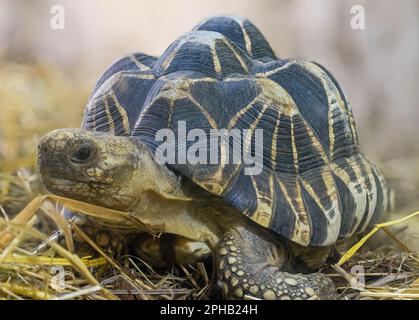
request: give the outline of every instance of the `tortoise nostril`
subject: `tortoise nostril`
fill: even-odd
[[[38,144],[38,149],[37,147],[38,154],[40,154],[44,153],[44,154],[48,152],[48,149],[46,145],[44,144]]]

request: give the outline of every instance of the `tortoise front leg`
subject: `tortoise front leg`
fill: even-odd
[[[255,232],[246,227],[240,226],[228,230],[224,235],[217,248],[216,257],[219,283],[226,298],[233,299],[242,299],[248,297],[264,299],[336,299],[337,295],[334,285],[328,277],[320,273],[302,274],[292,273],[292,254],[288,245],[259,232]]]

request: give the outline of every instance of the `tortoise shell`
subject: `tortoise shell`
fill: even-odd
[[[377,168],[363,156],[360,150],[352,111],[343,91],[332,75],[319,64],[300,59],[280,59],[276,57],[268,43],[255,26],[247,20],[234,17],[215,17],[205,21],[178,39],[158,58],[139,53],[132,54],[116,62],[107,69],[99,80],[86,107],[83,125],[86,129],[139,137],[154,153],[162,142],[156,139],[159,129],[171,129],[176,133],[180,132],[179,121],[185,121],[187,131],[198,127],[208,133],[211,129],[248,129],[250,133],[242,142],[243,147],[252,150],[256,129],[263,129],[263,166],[259,175],[245,175],[243,164],[220,163],[216,164],[168,164],[170,169],[181,174],[209,192],[222,197],[230,204],[261,225],[274,231],[301,245],[331,245],[338,239],[364,230],[370,223],[374,222],[387,207],[387,194],[385,182]],[[188,147],[194,142],[186,142]]]

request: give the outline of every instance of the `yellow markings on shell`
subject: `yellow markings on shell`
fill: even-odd
[[[298,156],[295,139],[294,127],[294,123],[291,117],[291,145],[292,149],[293,161],[295,172],[297,175],[299,172],[299,163]]]
[[[352,182],[351,181],[349,174],[339,166],[336,164],[332,162],[330,165],[330,169],[331,168],[333,173],[335,173],[346,185],[350,185],[348,184]]]
[[[235,126],[239,118],[248,111],[259,98],[259,95],[258,95],[248,104],[240,110],[232,117],[227,125],[227,129],[230,130]]]
[[[295,115],[299,115],[298,107],[293,99],[284,88],[274,81],[261,76],[256,79],[259,85],[263,90],[260,96],[260,100],[264,101],[270,105],[274,109],[278,111],[278,116],[277,125],[279,122],[279,114],[283,114],[291,118],[291,133],[293,156],[295,169],[298,173],[298,156],[295,142],[294,125],[292,118]],[[303,119],[307,132],[312,143],[320,154],[325,163],[329,163],[328,158],[321,144],[314,134],[313,131],[304,119]],[[276,138],[278,125],[275,128],[276,133],[273,138],[273,144],[275,142],[272,146],[272,151],[274,151],[272,159],[276,160]]]
[[[329,99],[329,92],[328,88],[333,88],[335,98],[337,99],[337,103],[340,109],[347,115],[349,124],[354,141],[357,142],[358,138],[357,137],[357,133],[355,123],[350,104],[348,100],[345,95],[343,88],[341,88],[342,96],[337,87],[326,73],[325,71],[315,64],[305,61],[301,60],[302,64],[307,69],[317,75],[319,79],[323,82],[325,89]]]
[[[351,180],[349,175],[346,171],[335,164],[331,164],[332,171],[340,178],[344,181],[346,185],[349,189],[353,197],[354,201],[356,205],[355,214],[355,220],[351,229],[348,236],[352,235],[358,227],[361,221],[366,208],[366,197],[365,186],[361,188],[361,192],[356,191],[356,185],[365,183],[361,180],[362,176],[360,173],[354,158],[352,157],[344,160],[348,166],[350,166],[355,173],[356,179],[353,181]]]
[[[261,73],[256,73],[255,76],[260,77],[268,78],[270,76],[276,73],[286,69],[293,65],[297,63],[297,62],[294,58],[283,65],[270,71]]]
[[[165,98],[171,101],[179,100],[185,98],[189,99],[202,113],[206,118],[208,122],[213,129],[217,128],[217,124],[212,117],[205,108],[201,106],[199,102],[191,95],[190,90],[190,83],[189,79],[181,78],[167,83],[166,85],[153,100],[146,106],[140,117],[141,120],[143,115],[147,112],[149,108],[157,99],[161,98]]]
[[[96,99],[102,97],[100,96],[112,89],[113,85],[114,85],[120,81],[125,78],[135,78],[147,80],[148,79],[150,80],[155,79],[155,76],[151,74],[143,74],[135,72],[125,71],[125,70],[116,73],[104,81],[99,90],[95,93]]]
[[[173,109],[175,99],[176,100],[185,98],[190,100],[195,107],[199,109],[213,129],[217,129],[217,124],[210,114],[208,112],[192,95],[189,90],[191,81],[188,79],[182,78],[176,81],[172,81],[167,83],[166,87],[162,89],[158,95],[145,107],[136,124],[141,123],[143,118],[156,99],[164,97],[170,101],[170,108]],[[216,194],[221,194],[228,182],[224,182],[222,186],[219,182],[223,181],[222,176],[222,172],[223,166],[220,165],[217,169],[217,172],[212,176],[211,181],[202,182],[196,181],[201,187]],[[226,159],[226,151],[221,147],[221,157],[225,161],[222,163],[227,163]],[[170,113],[169,124],[172,118],[172,110]]]
[[[217,168],[211,179],[204,182],[200,181],[194,181],[202,187],[207,190],[214,194],[221,195],[229,181],[224,181],[222,175],[223,169],[228,159],[226,159],[227,155],[226,154],[226,150],[223,148],[224,144],[221,144],[220,152],[221,162]],[[201,112],[205,117],[212,128],[215,129],[218,127],[216,122],[203,106],[198,102],[189,92],[187,97]]]
[[[110,111],[109,105],[107,100],[108,99],[104,98],[105,107],[104,109],[108,125],[109,125],[109,132],[113,133],[114,135],[115,131],[115,127],[114,122],[111,116]]]
[[[329,135],[329,144],[330,154],[330,158],[333,159],[334,154],[335,138],[335,134],[333,128],[333,112],[335,108],[335,105],[331,105],[328,111],[328,117]]]
[[[338,103],[338,107],[346,114],[350,111],[346,107],[345,103],[339,92],[338,88],[336,86],[325,71],[325,70],[316,64],[302,59],[298,59],[298,64],[308,71],[316,76],[322,83],[328,99],[329,104],[332,100],[336,100]]]
[[[211,53],[213,60],[214,68],[218,76],[219,75],[220,75],[222,71],[222,69],[219,58],[214,45],[212,45],[211,48]]]
[[[371,187],[371,190],[367,188],[368,192],[376,193],[377,192],[372,192],[374,187],[373,184],[374,180],[375,180],[372,173],[372,169],[369,163],[362,157],[360,161],[361,161],[364,166],[366,173],[365,182],[367,178],[368,179],[370,183]]]
[[[176,55],[177,53],[184,43],[183,41],[180,41],[176,48],[170,53],[168,57],[166,57],[166,58],[162,64],[162,66],[163,70],[167,70],[169,68],[172,61]]]
[[[243,140],[243,144],[242,147],[245,152],[250,152],[251,144],[251,138],[256,127],[259,123],[261,118],[263,117],[264,113],[267,109],[269,106],[266,104],[264,104],[261,111],[260,111],[258,115],[254,121],[248,128],[247,134],[245,136]],[[257,193],[257,189],[255,186],[255,190]],[[253,182],[253,178],[252,176],[252,180]]]
[[[339,90],[327,74],[322,68],[315,64],[301,59],[299,63],[303,68],[313,74],[322,82],[325,92],[327,96],[329,106],[328,111],[329,138],[330,144],[330,156],[332,157],[334,152],[335,136],[333,129],[333,111],[338,107],[348,118],[348,123],[351,127],[351,130],[354,131],[351,124],[351,111],[347,108],[343,97],[341,97]]]
[[[371,186],[371,190],[367,190],[368,194],[369,204],[367,216],[365,219],[364,225],[360,226],[363,231],[368,225],[374,213],[377,203],[377,188],[375,180],[372,171],[372,167],[368,161],[364,159],[362,159],[362,160],[364,164],[367,175],[370,181]]]
[[[251,40],[244,26],[243,20],[239,19],[235,19],[236,22],[240,25],[243,35],[245,43],[246,50],[251,57],[252,55],[252,45]]]
[[[330,162],[328,157],[325,151],[320,142],[314,134],[313,131],[304,118],[300,117],[303,119],[305,128],[311,142],[311,143],[315,148],[317,152],[319,152],[320,155],[325,164],[327,164]]]
[[[121,105],[118,100],[113,90],[110,90],[110,96],[113,100],[114,101],[116,110],[119,114],[121,118],[124,131],[125,134],[129,134],[130,133],[130,129],[128,119],[128,117],[125,110]]]
[[[248,130],[243,138],[242,148],[244,152],[250,151],[249,149],[251,142],[251,138],[255,129],[267,108],[269,106],[265,104],[255,120],[249,127],[248,125]],[[240,117],[247,112],[258,99],[258,96],[247,105],[238,112],[235,115],[230,121],[227,126],[227,130],[231,130],[237,122]],[[216,173],[215,172],[214,177],[217,177],[217,181],[222,181],[222,176],[223,166],[219,166]],[[233,177],[240,168],[238,164],[234,169],[234,171],[231,176]],[[223,148],[221,148],[221,155],[222,159],[226,157],[225,150],[223,154]],[[225,185],[226,185],[230,182],[226,180]],[[225,189],[223,188],[222,192]]]
[[[327,192],[326,196],[333,202],[337,205],[338,201],[337,190],[333,176],[331,170],[329,166],[326,166],[322,172],[322,175],[323,181],[326,187]]]
[[[260,99],[271,106],[272,108],[277,109],[280,113],[285,115],[291,117],[299,112],[295,102],[292,98],[284,88],[274,81],[265,77],[261,76],[256,78],[257,83],[262,90],[260,95]]]
[[[154,101],[160,98],[165,98],[169,100],[177,100],[185,98],[189,98],[190,94],[189,93],[189,89],[190,81],[186,78],[178,78],[176,79],[171,79],[166,82],[159,92],[150,103],[150,105],[154,103]]]
[[[262,76],[257,78],[258,83],[263,90],[261,94],[261,100],[265,100],[272,108],[277,109],[279,113],[290,117],[291,125],[291,144],[293,155],[293,160],[295,172],[298,173],[299,169],[298,156],[295,138],[293,116],[300,116],[304,123],[307,132],[312,143],[320,154],[325,163],[330,162],[320,142],[314,134],[313,131],[305,119],[301,117],[297,106],[294,100],[284,88],[274,81]],[[276,145],[275,147],[275,160],[276,158]],[[276,136],[275,141],[276,143]]]
[[[245,28],[244,27],[244,21],[246,20],[241,17],[235,16],[231,16],[230,18],[234,20],[240,27],[245,41],[246,50],[251,57],[252,52],[251,45],[251,40]]]
[[[321,173],[322,179],[324,184],[327,191],[325,196],[332,205],[329,209],[325,208],[322,204],[321,199],[315,191],[312,185],[307,181],[301,178],[300,179],[302,185],[307,192],[324,214],[328,222],[327,230],[327,236],[323,243],[324,244],[330,244],[334,242],[337,238],[339,234],[340,226],[341,214],[342,213],[338,212],[339,208],[339,201],[337,191],[335,185],[334,179],[331,172],[329,167],[326,166]],[[335,212],[335,216],[331,217],[330,212]]]
[[[156,79],[156,77],[152,74],[144,74],[133,72],[124,72],[123,75],[127,78],[132,78],[145,79],[149,80]]]
[[[383,207],[384,211],[385,211],[392,208],[390,208],[387,207],[389,203],[388,194],[388,188],[385,180],[383,177],[383,176],[380,171],[374,164],[370,163],[372,171],[374,172],[378,179],[382,189],[383,195],[382,193],[383,198],[383,202],[384,206]]]
[[[249,35],[248,35],[246,30],[243,26],[242,28],[244,39],[245,44],[246,42],[246,49],[250,56],[252,56],[252,41],[250,39]]]
[[[97,113],[97,108],[96,103],[100,100],[104,101],[105,105],[105,110],[104,110],[111,132],[114,133],[115,129],[115,125],[110,113],[110,107],[106,97],[110,97],[112,99],[116,101],[115,95],[112,88],[115,84],[126,78],[150,79],[151,80],[156,78],[152,75],[147,74],[138,74],[130,72],[122,71],[113,75],[104,82],[96,92],[94,96],[91,100],[88,107],[89,112],[88,113],[89,115]],[[124,114],[125,116],[125,123],[127,124],[128,122],[125,110],[120,111],[122,109],[118,102],[114,104],[117,109],[119,105],[119,110],[118,110],[122,120],[124,121]],[[124,132],[127,134],[129,133],[129,126],[123,126],[128,129]],[[94,124],[96,128],[96,120],[94,120]]]
[[[268,226],[272,212],[272,208],[271,199],[267,198],[259,193],[259,191],[253,176],[251,176],[251,180],[257,197],[258,204],[256,212],[253,213],[252,219],[264,226]],[[243,148],[246,152],[250,151],[251,139],[252,135],[264,114],[270,105],[264,104],[261,110],[256,118],[250,126],[248,126],[248,130],[243,140]],[[238,112],[230,121],[227,127],[230,129],[235,125],[238,120],[245,112],[249,110],[252,105],[256,101],[258,97],[257,96],[254,100]],[[272,176],[269,176],[270,181],[269,181],[271,193],[273,189],[273,183]],[[239,169],[239,165],[235,169],[236,172]]]
[[[242,58],[237,52],[233,46],[231,44],[226,38],[223,38],[222,40],[229,48],[233,53],[243,69],[244,70],[248,73],[249,72],[248,67],[245,62],[244,62]]]
[[[271,165],[273,170],[275,170],[276,165],[277,151],[277,138],[279,133],[280,117],[280,112],[279,110],[275,110],[277,111],[277,117],[275,127],[273,132],[271,150]]]
[[[168,122],[168,128],[170,128],[172,123],[172,117],[174,105],[174,100],[170,100],[169,107],[170,108]]]
[[[252,124],[248,128],[247,135],[243,138],[243,142],[242,146],[243,150],[248,150],[251,142],[251,138],[253,134],[255,128],[258,124],[261,118],[268,107],[268,105],[264,105],[262,110],[258,116]],[[241,117],[249,110],[250,110],[253,105],[259,98],[257,95],[252,101],[240,110],[232,117],[227,125],[227,130],[231,130],[236,124]],[[214,175],[217,181],[222,181],[222,174],[224,166],[219,166],[216,173]],[[224,148],[221,148],[221,159],[225,161],[226,156],[226,152],[225,152]],[[231,176],[234,176],[236,172],[241,168],[238,164],[234,169],[234,171]],[[225,185],[227,185],[229,181],[225,181]],[[222,147],[225,147],[225,144],[221,144]],[[221,193],[225,188],[221,188]],[[223,162],[221,163],[227,163]]]
[[[295,204],[289,194],[287,189],[284,184],[280,179],[277,179],[277,182],[285,199],[286,200],[295,216],[295,224],[292,229],[293,233],[290,239],[304,246],[308,245],[310,240],[311,231],[308,222],[308,218],[302,200],[301,189],[298,183],[295,185],[297,195],[294,200]]]
[[[88,113],[87,111],[87,116],[89,116],[96,115],[97,111],[97,104],[96,106],[97,100],[92,100],[94,101],[90,101],[88,106],[87,107]],[[94,116],[93,119],[93,123],[95,128],[97,127],[96,120],[96,116]]]
[[[216,122],[204,107],[200,105],[200,103],[189,93],[188,97],[193,104],[200,110],[205,117],[212,128],[215,129],[218,127]]]
[[[150,68],[137,59],[134,54],[133,54],[129,56],[130,60],[135,63],[138,68],[143,71],[145,70],[149,70]]]
[[[354,119],[351,108],[349,101],[347,101],[348,110],[349,122],[351,130],[353,137],[356,142],[358,141],[357,133]]]
[[[268,227],[270,223],[272,214],[272,210],[273,188],[274,188],[273,183],[273,178],[271,174],[268,177],[269,191],[269,195],[265,195],[261,194],[258,188],[253,176],[250,176],[256,195],[257,201],[257,208],[255,213],[250,217],[259,224],[265,227]]]
[[[251,40],[247,32],[243,26],[242,29],[242,30],[244,37],[246,48],[247,51],[250,56],[252,56],[252,47]]]
[[[353,161],[351,165],[351,169],[352,168],[354,172],[356,177],[356,181],[363,186],[362,190],[366,190],[367,188],[365,178],[362,173],[361,170],[360,165],[355,161]]]
[[[251,138],[256,128],[265,112],[269,106],[266,104],[264,104],[261,111],[260,111],[258,115],[252,124],[249,125],[247,129],[248,129],[246,136],[244,138],[243,145],[243,149],[247,151],[250,151]]]
[[[144,106],[143,110],[140,114],[135,125],[136,128],[140,124],[142,120],[156,100],[160,98],[165,98],[171,102],[170,106],[172,109],[173,104],[176,99],[189,98],[189,82],[185,79],[179,79],[174,81],[170,81],[166,82],[158,94],[148,104]]]
[[[248,130],[245,136],[243,137],[242,150],[246,152],[248,151],[251,143],[251,138],[255,129],[267,108],[269,106],[265,104],[255,120],[249,127],[248,125]],[[231,130],[235,125],[240,117],[248,111],[258,99],[259,96],[256,96],[250,103],[240,110],[234,116],[227,125],[227,130]],[[215,176],[221,178],[222,171],[222,167],[220,165]],[[231,176],[234,176],[236,172],[240,169],[240,166],[236,166]],[[223,151],[223,149],[220,150]]]
[[[124,78],[133,78],[147,80],[153,80],[157,78],[152,74],[147,74],[137,73],[140,71],[129,72],[127,71],[123,73]]]
[[[302,197],[302,193],[300,184],[296,183],[295,185],[296,189],[296,196],[294,200],[295,201],[295,205],[294,207],[295,209],[296,207],[299,220],[305,225],[307,225],[310,223],[309,222],[306,210],[305,211],[304,203]]]
[[[188,82],[191,83],[195,83],[200,82],[198,83],[213,82],[218,82],[218,80],[213,78],[208,77],[204,77],[202,78],[194,78],[188,79]],[[166,79],[166,76],[164,76],[159,79]],[[243,79],[238,79],[241,80]]]
[[[302,178],[300,176],[299,179],[300,180],[302,185],[312,198],[320,209],[324,212],[326,212],[326,211],[321,202],[321,200],[314,190],[310,183]]]

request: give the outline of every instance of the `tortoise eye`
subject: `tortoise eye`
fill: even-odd
[[[89,142],[83,142],[83,143],[74,148],[72,153],[71,153],[69,158],[71,162],[75,163],[76,164],[82,164],[90,161],[93,155],[95,149],[93,143]]]

